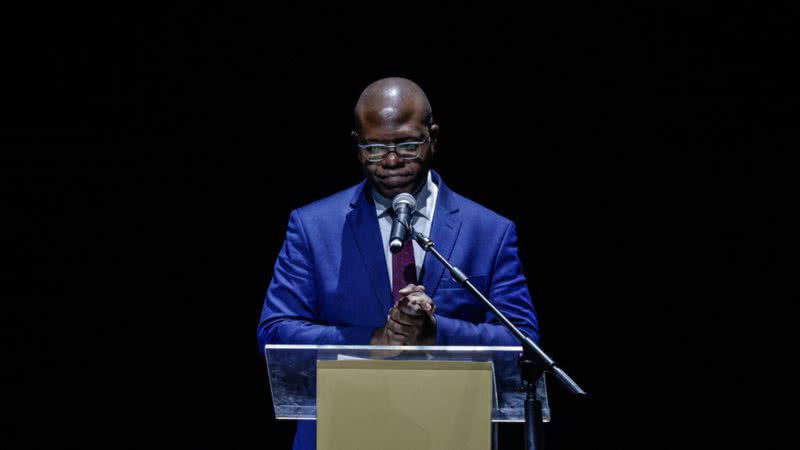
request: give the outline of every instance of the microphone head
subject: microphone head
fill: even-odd
[[[406,193],[400,193],[393,198],[392,203],[392,208],[397,212],[398,208],[405,204],[413,211],[416,207],[416,201],[413,195]]]
[[[397,253],[402,249],[403,245],[403,241],[399,239],[392,239],[390,242],[389,247],[392,254]]]
[[[392,253],[396,253],[401,250],[411,228],[410,221],[416,206],[416,201],[413,195],[406,193],[402,193],[395,196],[392,201],[392,208],[394,212],[394,216],[390,238],[389,246]]]

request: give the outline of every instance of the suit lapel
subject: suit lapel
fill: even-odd
[[[391,306],[391,291],[383,246],[375,207],[369,198],[368,191],[365,187],[365,182],[362,182],[351,200],[351,205],[354,209],[347,215],[346,221],[350,229],[376,296],[379,302],[388,310]]]
[[[439,189],[433,221],[431,228],[431,239],[434,243],[436,248],[446,259],[450,258],[461,227],[461,220],[458,205],[453,194],[441,180],[438,174],[433,170],[433,179],[438,185]],[[429,296],[433,299],[446,267],[432,255],[426,254],[423,266],[423,283]]]

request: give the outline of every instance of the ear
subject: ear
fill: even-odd
[[[357,147],[355,147],[355,154],[357,159],[362,166],[365,162],[363,158],[364,158],[363,152],[359,151]],[[354,142],[354,144],[358,145],[359,143],[359,134],[355,131],[351,131],[350,135]]]
[[[435,153],[438,145],[438,141],[439,127],[437,124],[432,124],[429,128],[429,132],[431,143],[430,149],[431,153]]]

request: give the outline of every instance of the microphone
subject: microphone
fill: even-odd
[[[390,235],[389,244],[391,252],[396,253],[401,249],[406,238],[410,235],[411,223],[411,218],[416,207],[416,200],[410,193],[401,193],[394,197],[392,201],[392,208],[394,212],[394,216]]]

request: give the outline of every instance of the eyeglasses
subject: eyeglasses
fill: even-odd
[[[366,152],[368,162],[380,162],[390,151],[394,151],[400,159],[409,160],[419,159],[422,146],[429,141],[429,136],[422,141],[405,142],[394,144],[358,144],[359,149]]]

